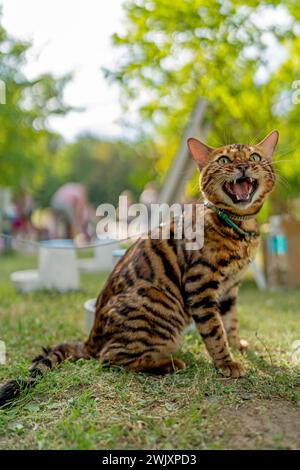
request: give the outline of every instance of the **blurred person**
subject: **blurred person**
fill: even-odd
[[[152,181],[149,181],[145,186],[143,191],[140,195],[139,202],[144,205],[146,206],[148,213],[148,223],[150,223],[151,219],[151,205],[153,204],[157,204],[159,201],[159,192],[156,183]]]
[[[120,193],[119,198],[122,197],[126,197],[127,203],[127,208],[128,210],[132,204],[133,206],[134,202],[134,197],[131,191],[129,190],[125,190]],[[130,222],[130,218],[126,212],[126,214],[121,210],[119,205],[116,211],[117,217],[117,221],[126,223]]]
[[[125,190],[120,193],[119,198],[119,203],[120,201],[120,197],[126,197],[127,211],[125,211],[121,209],[120,204],[119,205],[116,210],[117,226],[117,233],[120,238],[126,238],[127,234],[128,224],[132,221],[133,217],[128,215],[129,208],[135,203],[133,193],[129,190]],[[112,233],[113,237],[117,235]]]
[[[88,238],[87,228],[88,216],[88,205],[87,194],[85,186],[79,183],[69,182],[60,187],[53,196],[51,200],[51,208],[55,216],[56,236],[59,231],[59,225],[62,224],[64,232],[64,237],[68,239],[73,239],[77,237],[82,238]]]
[[[31,222],[34,229],[37,235],[37,240],[45,240],[50,239],[55,237],[55,222],[53,213],[51,209],[47,208],[38,208],[33,211],[31,218]]]
[[[33,227],[31,221],[31,216],[34,209],[34,203],[33,199],[29,193],[24,188],[16,198],[15,197],[14,204],[15,216],[12,225],[14,234],[20,234],[20,233],[26,237],[30,237],[33,233]]]
[[[146,205],[149,211],[150,211],[151,207],[151,204],[155,204],[158,203],[159,197],[159,192],[157,186],[155,182],[150,181],[150,182],[146,184],[143,191],[140,196],[139,200],[142,204]]]

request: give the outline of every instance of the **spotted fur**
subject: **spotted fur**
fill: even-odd
[[[34,384],[36,379],[48,369],[67,359],[96,357],[103,363],[115,364],[136,371],[162,374],[186,368],[184,362],[175,357],[186,328],[191,322],[195,323],[215,366],[221,369],[226,376],[237,377],[243,376],[245,372],[241,364],[233,360],[230,351],[230,346],[243,350],[247,347],[247,342],[239,338],[236,302],[238,289],[243,273],[254,257],[259,243],[258,227],[255,218],[266,197],[273,188],[275,181],[270,155],[276,143],[268,141],[269,136],[258,146],[234,145],[213,149],[193,139],[189,143],[192,154],[201,169],[200,190],[204,197],[217,207],[239,216],[252,216],[249,220],[235,222],[244,230],[256,232],[256,236],[246,239],[232,229],[210,208],[202,206],[204,213],[204,247],[198,250],[187,250],[185,239],[177,240],[174,235],[174,223],[171,224],[169,240],[151,238],[140,239],[132,246],[114,268],[97,300],[94,327],[85,343],[67,343],[48,350],[34,360],[30,370],[30,379],[26,382],[10,381],[0,389],[0,405],[8,402],[19,394],[21,390]],[[221,188],[225,180],[238,177],[241,165],[246,165],[248,174],[258,179],[259,185],[255,195],[249,204],[234,204]],[[220,155],[229,156],[230,162],[224,167],[219,164]],[[249,158],[254,152],[259,153],[262,158],[260,162],[252,162]]]

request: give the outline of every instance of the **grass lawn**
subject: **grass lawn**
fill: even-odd
[[[241,330],[241,337],[250,341],[251,349],[243,358],[237,351],[235,357],[244,362],[249,372],[246,378],[237,380],[226,379],[213,368],[202,343],[196,333],[186,336],[180,355],[188,365],[187,369],[176,374],[158,378],[154,376],[122,371],[122,369],[103,367],[95,360],[65,363],[58,369],[52,371],[28,394],[20,399],[14,407],[0,411],[0,449],[153,449],[300,448],[300,350],[293,352],[292,343],[300,338],[300,290],[271,293],[262,293],[252,286],[244,286],[241,290],[239,303]],[[65,294],[39,292],[26,295],[16,294],[9,282],[9,274],[15,270],[36,267],[34,256],[0,256],[0,339],[5,341],[7,349],[7,365],[0,365],[0,383],[9,378],[25,376],[30,361],[40,350],[41,346],[54,345],[65,340],[80,340],[85,337],[83,304],[86,299],[96,296],[105,278],[102,274],[81,275],[82,287],[80,292]]]

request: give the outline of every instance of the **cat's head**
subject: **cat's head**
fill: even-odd
[[[275,182],[275,173],[272,164],[272,156],[279,137],[278,131],[274,130],[263,141],[256,145],[236,144],[228,145],[218,148],[212,148],[194,138],[188,139],[188,146],[193,157],[201,171],[200,180],[200,190],[206,199],[218,207],[222,208],[241,215],[255,213],[259,211],[266,197],[273,189]]]

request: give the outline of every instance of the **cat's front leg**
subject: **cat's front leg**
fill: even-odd
[[[238,287],[235,287],[226,293],[226,296],[220,301],[219,306],[221,316],[224,327],[226,332],[229,345],[238,349],[242,352],[248,349],[249,345],[246,340],[240,339],[238,330],[238,326],[237,309],[236,305],[237,297]]]
[[[216,367],[222,369],[224,376],[236,378],[243,377],[246,373],[244,367],[238,362],[233,361],[230,352],[225,330],[221,319],[217,301],[211,293],[206,292],[205,295],[197,295],[191,300],[190,304],[193,318],[196,324],[198,330],[205,343],[207,349]]]

